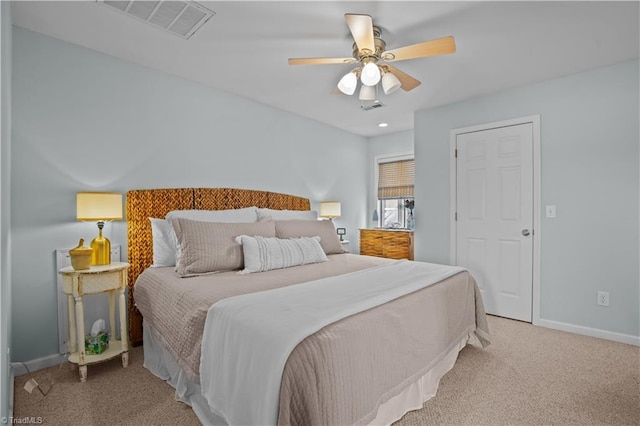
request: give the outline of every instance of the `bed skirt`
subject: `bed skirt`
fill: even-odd
[[[183,402],[191,407],[202,424],[207,425],[227,425],[223,419],[211,412],[205,399],[202,394],[200,385],[189,380],[170,353],[164,347],[161,336],[151,327],[143,323],[144,359],[144,367],[156,376],[165,381],[175,389],[176,400]],[[389,425],[398,420],[409,411],[420,409],[424,403],[435,396],[441,379],[455,364],[459,351],[469,343],[478,342],[472,330],[452,346],[432,368],[424,375],[414,382],[408,385],[401,393],[380,405],[376,417],[370,424],[375,425]]]
[[[205,399],[202,394],[200,385],[189,380],[187,375],[181,368],[163,344],[161,336],[150,326],[146,325],[143,320],[143,335],[144,367],[148,369],[154,375],[165,381],[175,389],[175,396],[176,400],[183,402],[191,407],[198,418],[203,425],[226,425],[223,419],[211,412]]]

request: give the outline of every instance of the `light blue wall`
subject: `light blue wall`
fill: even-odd
[[[57,353],[57,312],[54,249],[75,247],[80,237],[90,240],[97,232],[95,224],[75,223],[75,192],[87,190],[126,191],[130,189],[172,187],[237,187],[289,193],[309,197],[315,209],[321,200],[336,199],[342,201],[342,217],[336,219],[336,225],[347,227],[349,239],[357,243],[357,228],[365,225],[367,195],[365,191],[367,172],[366,139],[301,117],[252,102],[230,94],[122,61],[16,27],[13,36],[13,149],[12,153],[13,341],[14,361],[24,361]],[[112,243],[126,247],[126,222],[115,222],[106,232]]]
[[[415,114],[416,204],[423,207],[416,209],[416,257],[420,260],[449,263],[449,141],[451,129],[537,114],[541,115],[541,213],[547,204],[557,205],[557,219],[542,219],[541,262],[541,318],[576,325],[636,336],[640,336],[639,299],[639,79],[638,60],[485,96],[446,106],[421,111]],[[610,291],[610,308],[596,306],[597,290]]]
[[[368,185],[367,189],[368,193],[367,204],[368,211],[367,222],[367,227],[376,226],[372,220],[373,210],[377,208],[376,173],[377,164],[376,158],[382,156],[390,156],[400,154],[414,153],[414,135],[413,130],[407,130],[369,138],[367,145],[368,174],[367,179]]]
[[[11,288],[10,263],[11,259],[10,242],[10,197],[11,191],[10,182],[11,122],[11,56],[12,48],[11,44],[12,32],[10,2],[0,2],[0,9],[0,108],[0,418],[12,416],[11,409],[12,404],[10,400],[12,393],[10,377],[10,356],[9,352],[11,339]]]
[[[75,192],[82,190],[126,191],[135,188],[195,186],[228,186],[285,192],[310,197],[314,207],[323,199],[341,199],[343,215],[335,224],[346,227],[353,247],[357,247],[357,228],[371,225],[371,212],[375,206],[374,157],[413,150],[415,138],[416,164],[416,255],[419,260],[449,262],[449,129],[533,114],[542,114],[542,204],[557,204],[559,217],[552,222],[543,218],[541,317],[638,336],[638,221],[639,191],[638,160],[638,65],[637,61],[420,112],[415,115],[415,130],[380,136],[369,140],[225,93],[17,28],[13,32],[13,142],[11,156],[12,250],[13,272],[13,360],[24,361],[57,353],[57,315],[54,249],[73,247],[79,238],[92,239],[96,225],[75,223]],[[114,244],[122,244],[126,258],[126,223],[120,222],[105,230]],[[2,200],[9,193],[6,160],[8,150],[3,137]],[[597,289],[611,291],[611,308],[595,307]],[[7,228],[2,243],[10,238]],[[10,216],[1,210],[3,221]]]

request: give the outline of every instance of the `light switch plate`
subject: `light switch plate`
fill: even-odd
[[[556,206],[554,205],[547,205],[546,208],[546,217],[549,218],[555,218],[556,216]]]

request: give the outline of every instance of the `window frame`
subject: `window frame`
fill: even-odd
[[[390,228],[382,228],[384,216],[382,208],[382,201],[378,197],[379,171],[379,164],[401,161],[412,160],[415,162],[415,156],[414,152],[405,152],[401,153],[380,155],[374,157],[374,196],[376,201],[375,206],[378,213],[378,220],[374,227],[388,230]],[[400,222],[403,227],[398,229],[407,229],[407,219],[408,213],[407,209],[402,206],[402,222]],[[415,199],[415,194],[414,197],[410,197],[402,198],[402,200],[407,199]],[[415,180],[414,185],[415,187]]]

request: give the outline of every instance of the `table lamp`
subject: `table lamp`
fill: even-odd
[[[78,192],[76,201],[78,221],[97,221],[99,231],[99,235],[91,241],[91,247],[93,251],[92,256],[92,265],[107,265],[111,263],[111,247],[110,242],[107,238],[103,236],[102,232],[105,221],[123,220],[123,198],[121,193],[101,192]]]
[[[320,209],[319,216],[323,218],[327,218],[332,221],[336,217],[340,217],[341,213],[341,203],[337,201],[324,201],[320,203]]]

